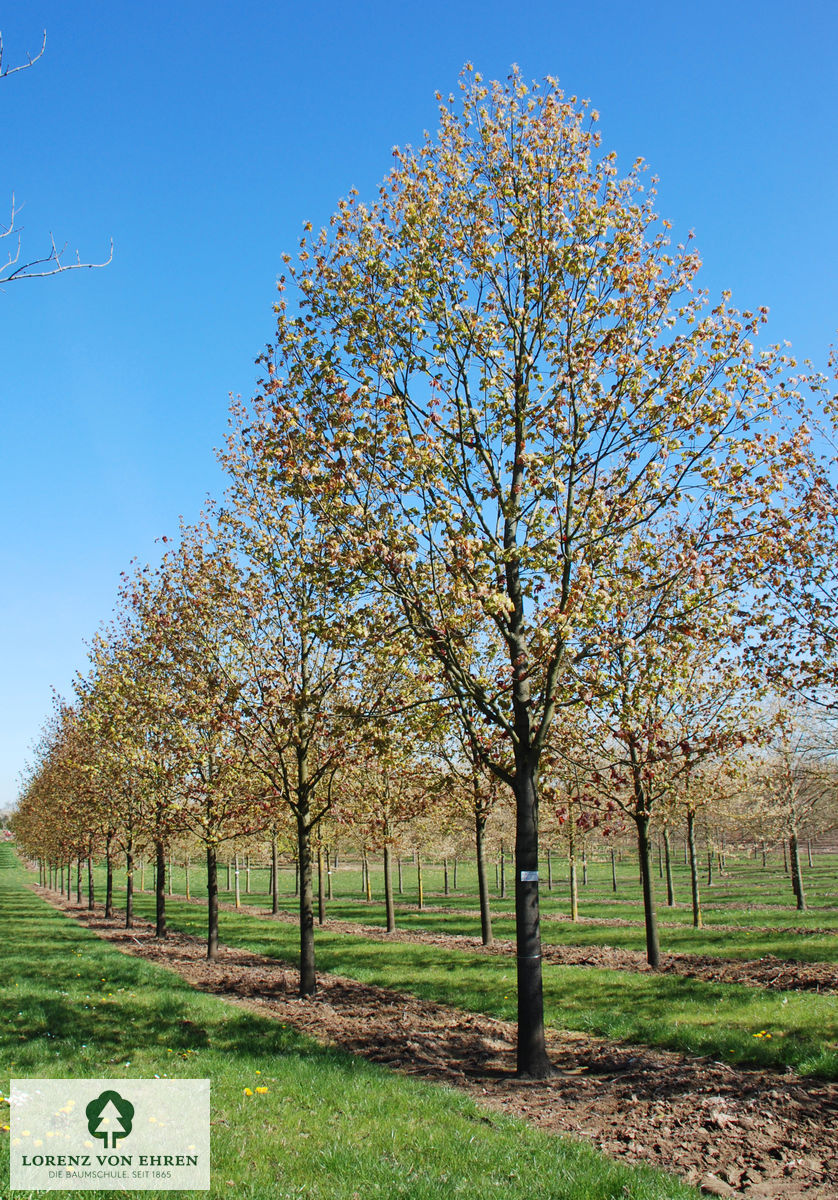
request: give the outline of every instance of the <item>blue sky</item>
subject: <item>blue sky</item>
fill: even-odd
[[[626,166],[640,154],[660,178],[658,207],[680,237],[694,229],[710,294],[729,288],[740,307],[770,306],[770,340],[786,339],[822,367],[838,324],[838,73],[838,7],[833,0],[686,3],[428,0],[424,3],[228,3],[31,0],[0,8],[6,66],[35,53],[46,28],[47,52],[34,68],[1,81],[0,219],[15,192],[26,254],[43,252],[50,232],[91,261],[115,254],[107,269],[9,285],[0,294],[0,362],[2,533],[0,540],[0,810],[13,802],[24,760],[50,708],[50,688],[66,693],[85,662],[85,641],[112,612],[121,570],[157,555],[155,540],[198,514],[204,495],[223,486],[212,449],[223,440],[229,392],[250,394],[258,375],[253,361],[272,334],[272,306],[282,250],[293,250],[306,218],[319,227],[351,186],[370,196],[390,166],[392,145],[415,142],[436,125],[435,90],[454,91],[460,68],[470,59],[487,78],[505,77],[513,61],[530,77],[558,76],[566,92],[589,98],[600,113],[603,142]]]

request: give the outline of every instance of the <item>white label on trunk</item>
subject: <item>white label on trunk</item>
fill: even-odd
[[[537,870],[533,871],[520,871],[520,882],[538,882],[539,878],[539,874]]]

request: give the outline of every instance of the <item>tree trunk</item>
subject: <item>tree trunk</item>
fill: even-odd
[[[547,869],[547,884],[549,892],[553,890],[552,858],[551,853],[551,849],[548,845],[546,853]]]
[[[386,919],[386,928],[388,933],[395,932],[396,927],[392,875],[392,851],[390,843],[385,841],[383,850],[384,866],[384,884]]]
[[[424,897],[421,854],[416,850],[415,855],[417,874],[418,906],[420,910],[424,909]]]
[[[246,894],[251,894],[251,870],[250,855],[248,854],[245,861],[246,881]]]
[[[82,900],[82,859],[79,855],[77,859],[76,884],[77,900],[77,905],[81,906]]]
[[[575,851],[575,840],[572,813],[568,825],[569,835],[568,848],[570,906],[570,915],[572,923],[578,922],[578,890],[577,869]]]
[[[635,814],[634,818],[637,830],[638,851],[642,881],[647,960],[652,968],[657,969],[660,964],[660,951],[652,879],[651,849],[648,835],[649,823],[649,816]]]
[[[214,961],[218,955],[219,915],[218,885],[217,853],[214,845],[207,844],[207,909],[208,923],[207,946],[207,958]]]
[[[134,863],[132,842],[130,839],[126,851],[126,895],[125,918],[125,928],[129,929],[133,927],[133,908],[134,886]]]
[[[504,842],[501,840],[500,855],[500,894],[501,898],[506,898],[506,870],[505,849]]]
[[[400,854],[397,858],[398,891],[401,896],[403,893],[403,884],[402,861]]]
[[[325,853],[326,865],[327,900],[332,901],[333,897],[333,883],[332,879],[333,873],[330,863],[330,854],[329,849],[327,846]]]
[[[168,895],[173,897],[174,867],[173,855],[170,852],[168,856]]]
[[[811,839],[807,839],[807,857],[808,867],[811,869],[813,866],[812,851]]]
[[[798,911],[805,911],[806,907],[799,853],[799,845],[797,831],[793,826],[789,835],[789,856],[791,867],[792,886],[796,899],[796,906]]]
[[[616,867],[615,852],[612,846],[610,850],[611,866],[612,888],[612,892],[616,893],[618,889],[617,880]]]
[[[762,866],[764,869],[767,865],[767,852],[765,840],[762,840],[762,845],[761,852]]]
[[[142,895],[145,891],[145,860],[143,856],[140,861],[140,892]]]
[[[88,855],[87,862],[88,888],[88,910],[94,910],[94,889],[93,864],[92,855]]]
[[[516,809],[515,884],[518,1026],[517,1071],[519,1076],[540,1079],[549,1077],[554,1071],[547,1055],[544,1028],[541,941],[540,933],[538,869],[538,800],[535,779],[536,764],[531,761],[531,754],[519,752],[516,763],[515,793]]]
[[[278,854],[277,835],[275,830],[272,835],[271,848],[272,894],[272,912],[275,916],[279,911],[278,894]]]
[[[713,886],[713,853],[711,849],[708,849],[707,856],[708,869],[707,886],[709,887]]]
[[[671,859],[671,851],[668,827],[665,826],[663,830],[664,857],[667,895],[667,907],[674,907],[675,902],[674,895],[673,875]]]
[[[241,907],[240,877],[240,862],[238,852],[236,852],[234,858],[234,900],[235,908],[238,909]]]
[[[318,904],[318,924],[323,927],[325,920],[325,894],[324,861],[322,842],[318,838],[317,857]]]
[[[582,880],[583,886],[587,886],[588,882],[588,875],[587,852],[585,843],[583,840],[582,853]]]
[[[313,897],[312,875],[311,832],[308,823],[308,810],[306,805],[301,805],[297,811],[297,827],[299,883],[300,961],[300,978],[299,993],[301,997],[313,996],[316,992]]]
[[[63,861],[60,866],[60,886],[59,890],[61,895],[63,896],[64,888],[64,866]]]
[[[111,850],[112,835],[110,831],[106,834],[106,886],[105,919],[112,919],[113,915],[113,866]]]
[[[453,860],[453,888],[456,893],[458,886],[458,857],[455,856]]]
[[[226,865],[226,892],[230,893],[232,889],[232,876],[231,878],[232,866],[231,859],[228,857]]]
[[[444,894],[446,897],[450,895],[449,882],[449,877],[448,860],[446,856],[443,859],[444,883]]]
[[[190,856],[187,855],[185,862],[185,897],[188,902],[191,899],[190,886]]]
[[[157,841],[155,845],[156,859],[156,875],[155,882],[156,904],[156,923],[155,936],[158,940],[167,938],[165,889],[166,875],[166,860],[165,849],[161,841]]]
[[[695,837],[695,813],[688,810],[687,817],[688,834],[687,838],[691,884],[693,919],[693,926],[700,929],[703,923],[701,910],[697,858],[697,853]]]
[[[486,816],[476,812],[475,819],[475,829],[478,883],[482,944],[490,947],[493,943],[488,883],[486,875],[485,848],[485,838]]]
[[[783,863],[784,873],[789,874],[789,867],[787,851],[785,839],[782,844],[783,848]]]

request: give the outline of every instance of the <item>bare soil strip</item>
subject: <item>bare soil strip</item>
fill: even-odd
[[[131,931],[38,888],[49,901],[122,950],[173,969],[194,986],[292,1026],[309,1035],[405,1073],[463,1088],[488,1107],[519,1116],[546,1130],[586,1138],[612,1158],[673,1170],[710,1194],[764,1200],[838,1200],[838,1086],[786,1074],[732,1068],[721,1063],[597,1039],[582,1034],[550,1031],[548,1041],[557,1076],[542,1083],[515,1078],[514,1025],[333,975],[319,974],[319,995],[303,1002],[296,995],[298,974],[286,964],[245,951],[221,946],[217,962],[207,962],[202,941],[179,933],[157,943],[152,925],[138,920]]]
[[[755,960],[738,960],[709,955],[663,954],[659,972],[719,983],[726,983],[777,990],[809,990],[824,993],[838,993],[838,968],[835,964],[784,960],[769,955]],[[395,941],[431,945],[441,948],[496,954],[515,954],[514,942],[497,939],[490,948],[483,947],[479,938],[466,935],[434,933],[427,931],[399,930],[389,934],[382,927],[353,921],[327,918],[322,928],[342,934],[353,934],[380,941]],[[593,967],[640,972],[651,972],[643,952],[607,946],[562,946],[542,944],[543,961],[556,965]],[[273,915],[258,907],[243,905],[237,910],[265,918],[296,924],[297,918],[286,911]],[[220,908],[235,911],[234,905],[222,903]]]

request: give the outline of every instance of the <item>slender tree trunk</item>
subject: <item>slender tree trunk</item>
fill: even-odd
[[[544,1027],[541,940],[540,933],[538,867],[538,799],[535,780],[536,763],[532,762],[528,736],[517,757],[515,787],[516,809],[515,884],[518,1022],[517,1071],[519,1076],[540,1079],[549,1077],[555,1072],[547,1055]],[[528,714],[518,710],[517,723],[521,725],[529,720]]]
[[[70,859],[67,864],[67,899],[69,903],[72,898],[72,860]]]
[[[158,840],[155,844],[156,860],[156,876],[155,881],[156,903],[156,923],[155,938],[164,940],[167,936],[165,887],[166,879],[166,857],[164,845]]]
[[[649,965],[656,969],[660,966],[660,951],[652,879],[651,849],[648,835],[649,816],[635,814],[634,818],[637,830],[638,851],[642,879],[647,959]]]
[[[277,835],[275,830],[273,831],[271,844],[272,900],[272,912],[275,916],[279,911],[278,894],[278,854]]]
[[[618,889],[617,881],[616,866],[615,852],[613,847],[610,848],[611,868],[612,888],[612,892],[616,893]]]
[[[392,849],[390,843],[385,841],[383,849],[385,906],[386,916],[386,929],[388,933],[395,932],[396,926],[392,874]]]
[[[371,884],[371,876],[369,860],[365,850],[365,897],[367,902],[371,903],[372,899]]]
[[[187,855],[185,862],[185,897],[188,902],[191,899],[190,884],[190,856]]]
[[[500,854],[500,892],[501,898],[506,898],[506,873],[505,846],[503,841],[501,841]]]
[[[92,855],[88,855],[87,861],[88,891],[88,909],[92,911],[95,907],[94,902],[94,888],[93,865]]]
[[[583,886],[587,886],[588,882],[588,872],[587,855],[586,844],[583,840],[582,851],[582,880]]]
[[[332,902],[333,896],[333,872],[330,863],[330,855],[329,848],[326,847],[325,857],[326,859],[326,871],[327,893],[327,899]]]
[[[693,919],[693,926],[700,929],[703,925],[700,898],[697,851],[695,836],[695,813],[688,809],[687,818],[687,824],[688,830],[687,841],[689,853],[689,865],[690,871]]]
[[[298,857],[295,861],[295,897],[299,897],[301,881],[300,876],[301,865]]]
[[[126,850],[126,895],[125,918],[125,928],[129,929],[133,927],[134,889],[134,867],[133,844],[130,838]]]
[[[449,882],[449,875],[448,860],[446,856],[443,859],[444,883],[444,894],[446,897],[450,895]]]
[[[458,857],[455,856],[453,860],[453,888],[456,893],[458,886]]]
[[[482,945],[491,946],[493,942],[488,882],[486,875],[485,848],[485,838],[486,816],[476,812],[475,817],[475,830],[478,883]]]
[[[551,849],[548,845],[546,852],[547,870],[547,881],[548,891],[553,891],[553,881],[552,862]]]
[[[308,805],[304,804],[297,808],[297,822],[299,885],[300,959],[300,978],[299,993],[301,997],[313,996],[316,992],[312,872],[311,835],[308,823]]]
[[[241,905],[240,876],[240,861],[238,852],[236,852],[234,858],[234,900],[235,908],[239,909]]]
[[[109,920],[113,918],[114,910],[114,866],[112,854],[110,854],[110,843],[113,839],[113,834],[108,830],[104,844],[104,919]]]
[[[143,857],[140,861],[140,892],[141,894],[145,893],[145,858]]]
[[[402,859],[400,855],[397,858],[398,891],[399,895],[403,895],[403,884]]]
[[[807,839],[807,857],[808,867],[811,869],[813,866],[812,851],[811,839]]]
[[[708,873],[707,882],[707,886],[709,887],[713,886],[713,853],[711,849],[708,849],[707,856]]]
[[[324,859],[322,841],[318,838],[317,855],[318,908],[318,921],[319,925],[323,926],[325,921],[325,894]]]
[[[215,846],[207,843],[207,913],[208,923],[207,946],[207,958],[214,961],[218,955],[219,925],[218,874],[217,853]]]
[[[226,892],[229,893],[232,891],[232,863],[230,858],[228,857],[226,864]]]
[[[250,856],[248,853],[245,860],[246,884],[246,894],[251,894],[251,869]]]
[[[791,867],[792,886],[796,899],[796,906],[798,911],[806,911],[806,906],[799,852],[799,842],[796,828],[792,827],[789,836],[789,856]]]
[[[174,893],[173,889],[174,881],[174,862],[173,855],[171,852],[168,856],[168,895],[172,897]]]
[[[782,844],[783,848],[783,863],[784,873],[789,874],[789,865],[786,844],[784,840]]]
[[[762,866],[764,869],[767,865],[767,854],[766,843],[764,839],[762,842],[761,854],[762,862]]]
[[[578,922],[578,888],[577,869],[575,849],[575,836],[572,812],[568,824],[568,853],[570,909],[571,922]]]
[[[424,909],[424,897],[423,882],[421,854],[415,850],[415,857],[417,873],[418,907],[420,910]]]
[[[82,900],[82,859],[79,855],[77,859],[76,881],[77,905],[81,906]]]
[[[661,844],[660,838],[657,838],[657,859],[659,879],[663,879],[664,875],[662,855]]]
[[[60,886],[59,890],[61,895],[63,896],[64,888],[64,866],[63,861],[60,866]]]
[[[675,903],[674,896],[673,873],[672,868],[670,843],[668,826],[663,828],[664,859],[667,896],[667,907],[673,907]]]

